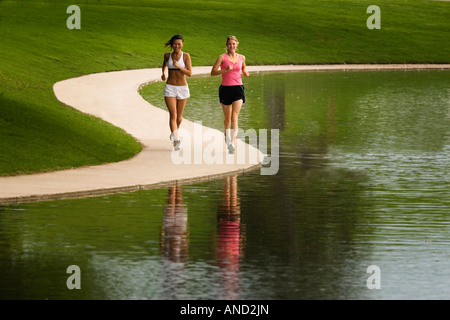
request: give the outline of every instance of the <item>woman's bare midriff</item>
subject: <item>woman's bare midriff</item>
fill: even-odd
[[[186,76],[179,70],[169,70],[169,76],[167,82],[167,84],[177,86],[183,86],[187,85]]]

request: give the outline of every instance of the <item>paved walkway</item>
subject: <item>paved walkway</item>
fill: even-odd
[[[223,141],[223,133],[217,130],[199,126],[185,119],[181,127],[191,133],[192,137],[199,134],[212,140],[198,144],[198,139],[191,144],[191,148],[187,148],[187,140],[182,142],[185,146],[183,153],[173,154],[171,142],[169,141],[168,112],[150,105],[137,92],[144,83],[160,80],[161,68],[101,73],[88,75],[59,82],[54,85],[54,92],[58,100],[81,111],[101,118],[123,129],[140,141],[143,146],[143,151],[130,159],[121,162],[95,166],[91,166],[45,173],[0,178],[0,204],[47,200],[52,199],[94,196],[118,192],[124,192],[147,188],[166,186],[175,183],[190,182],[216,178],[230,173],[258,169],[262,155],[258,150],[242,142],[238,146],[238,152],[234,155],[227,154]],[[324,65],[288,66],[248,66],[250,73],[260,72],[311,71],[344,70],[418,69],[450,69],[450,64],[443,65]],[[193,75],[210,74],[211,67],[193,67]],[[205,155],[211,154],[211,145],[217,150],[213,163],[205,164]],[[178,164],[174,162],[172,156],[179,160],[181,155],[188,155],[192,156],[184,158],[184,163]],[[246,154],[245,162],[237,158],[239,154]],[[257,154],[257,160],[251,156]]]

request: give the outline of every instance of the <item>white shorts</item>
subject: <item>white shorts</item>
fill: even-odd
[[[189,85],[181,86],[177,86],[166,84],[165,87],[164,92],[164,96],[167,97],[175,97],[180,100],[189,98],[190,96],[190,92],[188,86]]]

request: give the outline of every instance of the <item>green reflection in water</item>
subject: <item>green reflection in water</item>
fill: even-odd
[[[243,129],[280,129],[280,168],[276,176],[261,176],[258,171],[203,183],[102,197],[7,206],[0,208],[0,298],[101,299],[346,299],[450,298],[450,290],[447,285],[449,224],[449,167],[450,75],[448,71],[408,71],[404,72],[338,72],[253,75],[245,81],[247,101],[240,115],[240,125]],[[184,117],[221,129],[222,113],[217,97],[218,78],[189,78],[191,96]],[[368,290],[366,268],[373,263],[381,268],[382,290]],[[143,87],[142,94],[153,103],[165,109],[162,97],[162,82]],[[81,290],[68,290],[66,268],[74,263],[81,268]]]

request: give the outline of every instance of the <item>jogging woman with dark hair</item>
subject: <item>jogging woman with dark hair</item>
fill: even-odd
[[[190,77],[192,74],[192,65],[190,55],[182,51],[184,44],[184,39],[182,35],[176,34],[164,46],[171,46],[172,52],[164,53],[164,59],[162,69],[162,74],[161,78],[164,82],[167,79],[164,92],[165,102],[170,114],[169,126],[171,131],[170,140],[173,141],[174,149],[179,151],[180,147],[180,141],[178,137],[178,128],[180,127],[182,120],[182,116],[187,100],[190,96],[189,88],[186,80],[186,76]],[[166,69],[168,69],[168,76],[166,79]]]

